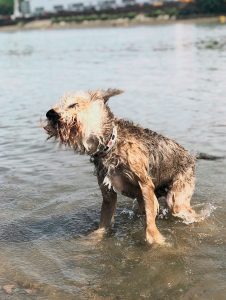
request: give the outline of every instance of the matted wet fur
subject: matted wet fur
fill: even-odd
[[[87,92],[81,92],[65,96],[60,103],[47,112],[47,119],[44,128],[50,137],[56,138],[59,142],[68,146],[81,153],[90,155],[94,161],[98,181],[103,197],[99,227],[105,229],[111,226],[117,202],[117,191],[138,201],[140,212],[145,214],[146,223],[145,230],[147,243],[164,243],[164,238],[157,228],[155,220],[159,207],[157,197],[158,193],[163,192],[166,196],[166,202],[172,214],[180,217],[189,221],[195,221],[196,214],[189,204],[194,190],[195,182],[195,158],[186,150],[173,140],[165,137],[149,129],[145,129],[130,122],[115,117],[108,106],[107,102],[110,97],[120,94],[122,90],[112,89]],[[107,147],[113,131],[117,132],[117,137],[111,148],[104,152],[99,150]]]

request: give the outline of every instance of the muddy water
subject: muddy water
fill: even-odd
[[[186,225],[174,218],[157,220],[160,230],[171,244],[171,247],[148,247],[144,241],[142,220],[132,214],[133,201],[120,196],[114,229],[102,242],[97,243],[86,235],[97,228],[101,203],[101,196],[88,157],[79,156],[68,150],[60,149],[54,143],[45,141],[46,136],[39,126],[39,120],[64,92],[82,89],[117,87],[124,89],[126,93],[111,100],[110,106],[115,114],[129,119],[176,139],[193,152],[199,151],[225,156],[226,144],[226,68],[226,47],[225,26],[217,25],[173,24],[175,25],[128,28],[16,32],[0,34],[0,234],[0,299],[7,299],[171,299],[225,299],[226,289],[226,184],[226,161],[199,161],[197,168],[197,185],[192,204],[199,210],[211,215],[199,224]]]

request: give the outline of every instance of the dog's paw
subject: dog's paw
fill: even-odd
[[[94,231],[88,235],[89,237],[99,241],[103,239],[103,238],[106,233],[106,229],[104,228],[98,228],[98,229]]]
[[[97,246],[103,239],[106,232],[107,231],[103,228],[99,228],[101,229],[98,229],[85,236],[81,237],[80,242],[82,244],[87,247],[87,246],[90,247]]]
[[[83,238],[86,242],[94,245],[102,241],[106,233],[106,229],[104,228],[100,228],[92,232]]]
[[[160,232],[156,232],[155,234],[150,234],[148,231],[146,234],[146,240],[148,244],[153,245],[153,244],[164,245],[166,244],[165,239]]]

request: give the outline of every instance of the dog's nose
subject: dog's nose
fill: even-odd
[[[59,120],[60,116],[54,109],[49,110],[46,114],[46,118],[47,116],[48,120],[55,121],[55,122]]]

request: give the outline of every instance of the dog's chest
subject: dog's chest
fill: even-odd
[[[103,183],[109,190],[112,189],[117,193],[119,193],[123,195],[131,198],[135,198],[138,197],[140,190],[139,186],[131,183],[124,177],[120,175],[112,176],[107,176],[109,175],[105,176]]]

